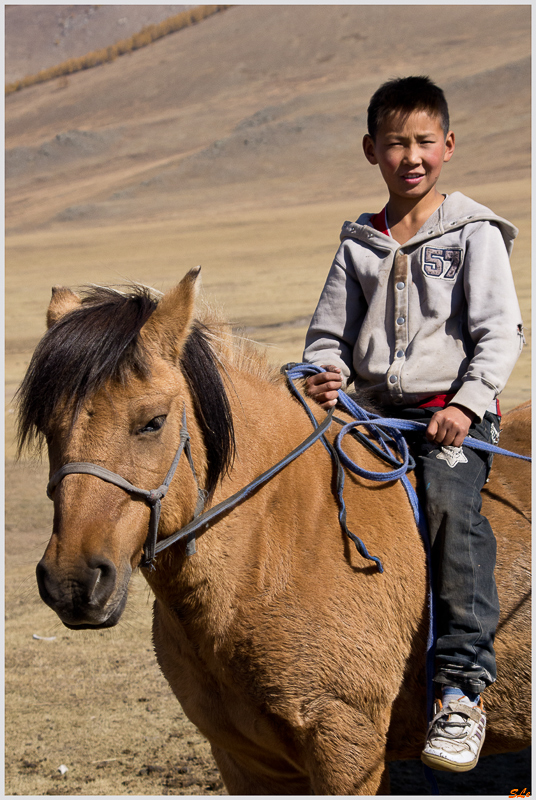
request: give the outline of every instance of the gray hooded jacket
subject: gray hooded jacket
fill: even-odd
[[[368,385],[382,404],[412,405],[436,394],[454,393],[453,402],[472,410],[480,420],[505,385],[524,343],[521,316],[509,263],[513,242],[518,232],[512,224],[457,191],[448,197],[413,238],[401,246],[391,237],[375,230],[370,221],[372,214],[362,214],[355,223],[346,222],[341,230],[341,242],[307,333],[304,362],[341,367],[345,381]]]

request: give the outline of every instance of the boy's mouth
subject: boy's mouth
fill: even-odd
[[[424,174],[412,173],[408,173],[401,176],[403,180],[407,183],[412,184],[417,184],[425,177]]]

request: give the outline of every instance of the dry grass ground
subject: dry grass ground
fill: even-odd
[[[521,230],[511,262],[527,329],[528,345],[502,397],[505,410],[530,398],[530,6],[238,6],[111,64],[9,96],[6,105],[6,522],[6,794],[58,794],[224,794],[207,744],[183,715],[156,666],[150,640],[151,599],[140,576],[134,578],[124,620],[112,631],[77,634],[64,629],[38,597],[33,573],[50,533],[52,505],[45,497],[46,467],[31,461],[14,462],[12,397],[44,328],[45,312],[52,284],[117,283],[134,280],[167,290],[192,266],[201,263],[206,298],[223,306],[225,316],[267,347],[273,363],[300,360],[303,337],[334,252],[341,223],[365,210],[379,210],[384,199],[381,181],[359,154],[366,101],[379,82],[396,74],[429,72],[447,91],[459,148],[441,180],[444,191],[461,190],[511,220]],[[471,775],[439,778],[444,794],[507,794],[530,783],[528,754],[486,761]],[[392,771],[397,794],[427,792],[420,776],[399,765]],[[63,777],[56,769],[63,763],[69,768]],[[55,640],[32,639],[34,633]]]

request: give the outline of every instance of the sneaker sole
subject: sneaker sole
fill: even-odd
[[[427,766],[438,771],[459,772],[464,772],[472,770],[478,763],[478,757],[474,760],[465,764],[458,764],[442,757],[429,754],[421,753],[421,761]]]

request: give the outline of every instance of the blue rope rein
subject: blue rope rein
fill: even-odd
[[[341,459],[337,449],[332,446],[323,435],[321,441],[328,453],[335,461],[338,467],[337,484],[337,499],[339,507],[339,523],[346,534],[354,543],[359,553],[365,558],[374,562],[381,574],[384,570],[381,561],[378,557],[370,555],[363,541],[348,529],[346,522],[347,513],[343,494],[345,478],[344,471],[340,466]],[[281,370],[286,376],[290,390],[303,406],[314,427],[318,428],[318,424],[313,414],[302,395],[295,386],[293,381],[325,371],[321,368],[314,365],[304,364],[287,364]],[[356,405],[357,413],[363,421],[368,418],[367,412]]]
[[[409,500],[420,532],[424,542],[429,542],[423,514],[415,490],[406,475],[410,464],[409,448],[406,441],[393,420],[388,421],[393,424],[383,426],[384,418],[365,410],[344,392],[339,390],[339,403],[355,420],[343,426],[335,440],[334,449],[340,462],[351,472],[361,477],[375,481],[387,481],[401,480]],[[378,453],[387,456],[390,462],[398,465],[394,470],[376,472],[365,469],[356,464],[344,451],[342,445],[342,439],[358,426],[365,426],[376,440]],[[316,428],[316,420],[302,395],[294,385],[294,381],[326,371],[321,367],[309,364],[288,364],[281,370],[287,377],[290,390],[303,406]],[[384,572],[382,562],[378,557],[370,555],[365,545],[359,537],[351,533],[344,523],[343,527],[356,546],[362,556],[375,562],[380,573]],[[344,471],[338,485],[339,521],[346,520],[346,509],[343,495],[344,483]],[[401,463],[392,452],[378,424],[390,429],[392,440],[402,459]],[[333,451],[326,439],[322,437],[323,444],[331,455]]]

